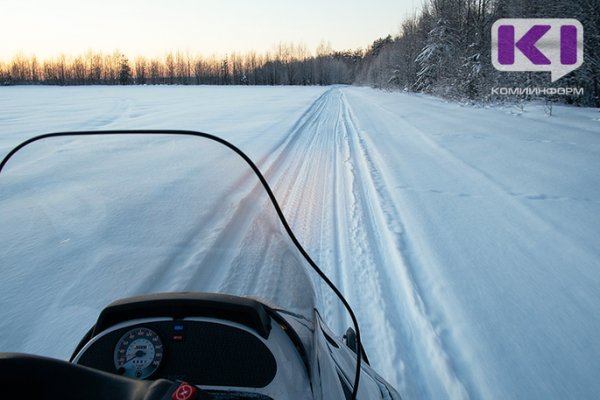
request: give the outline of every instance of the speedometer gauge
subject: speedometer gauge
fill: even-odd
[[[160,365],[163,355],[163,346],[159,336],[152,330],[147,328],[139,327],[129,331],[121,337],[116,346],[114,352],[114,361],[117,371],[122,375],[133,378],[143,379],[148,377],[157,370]]]

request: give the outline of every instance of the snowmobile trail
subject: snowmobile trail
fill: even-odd
[[[90,129],[192,129],[215,134],[235,144],[254,160],[271,185],[297,237],[317,263],[339,287],[357,313],[367,354],[377,370],[400,390],[404,399],[595,398],[600,390],[600,340],[600,248],[597,241],[600,223],[600,120],[598,110],[555,105],[552,116],[545,115],[542,104],[528,103],[522,110],[496,105],[465,106],[424,95],[347,86],[325,87],[45,87],[6,87],[0,90],[0,152],[5,153],[21,141],[44,132]],[[168,139],[152,153],[145,144],[131,153],[121,151],[123,143],[109,143],[104,155],[88,151],[76,139],[61,146],[32,148],[9,185],[25,194],[14,199],[16,207],[47,189],[62,193],[45,202],[35,223],[52,234],[35,248],[26,237],[7,233],[0,253],[11,254],[26,242],[32,269],[4,268],[0,288],[27,287],[28,301],[3,296],[0,344],[6,349],[66,358],[101,308],[116,298],[151,291],[195,290],[252,291],[266,284],[297,306],[309,296],[292,284],[280,284],[282,260],[260,251],[242,261],[237,249],[250,254],[251,246],[275,246],[259,239],[270,233],[253,206],[255,182],[241,175],[228,190],[224,187],[208,211],[197,207],[195,199],[212,195],[209,189],[240,169],[232,166],[209,176],[196,172],[198,158],[193,148]],[[60,175],[91,165],[116,169],[64,187],[50,169],[42,168],[36,184],[23,186],[17,174],[62,155],[64,150],[83,151],[80,158],[68,157],[68,166]],[[340,303],[325,290],[317,289],[320,313],[338,335],[351,325]],[[150,221],[159,214],[167,222],[159,229],[136,231],[131,221]],[[139,261],[123,268],[107,269],[132,252]],[[218,258],[228,264],[212,275],[203,270]],[[134,180],[136,190],[114,181],[124,172]],[[99,255],[82,264],[77,240],[83,249]],[[56,286],[60,292],[52,304],[44,294]],[[27,226],[9,214],[7,226]],[[47,278],[47,270],[60,269],[55,281]],[[224,255],[216,253],[224,246],[237,250]],[[62,200],[66,195],[75,206],[65,208]],[[13,205],[5,196],[0,201],[4,207]],[[120,196],[107,195],[117,185]],[[81,241],[92,234],[101,240]],[[166,239],[174,246],[161,247]],[[149,263],[154,267],[136,271]]]
[[[298,237],[318,263],[342,290],[357,313],[361,326],[365,348],[378,369],[409,398],[424,394],[431,398],[468,398],[465,389],[452,370],[434,325],[429,321],[418,287],[412,278],[408,259],[402,255],[402,236],[404,232],[398,212],[386,195],[384,183],[356,125],[356,121],[341,89],[332,88],[314,102],[289,134],[290,139],[274,161],[266,170],[267,178],[273,186],[285,213]],[[326,318],[338,320],[329,321],[333,327],[342,332],[350,321],[340,318],[341,308],[330,303],[326,295],[322,300],[327,304]]]

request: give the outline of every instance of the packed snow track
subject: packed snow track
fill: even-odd
[[[595,398],[600,391],[600,340],[600,248],[597,241],[600,223],[600,116],[598,110],[555,106],[552,117],[544,115],[543,106],[527,105],[524,111],[515,108],[459,106],[430,97],[352,87],[301,88],[279,87],[98,87],[90,88],[0,87],[0,154],[5,154],[22,139],[44,132],[91,129],[192,129],[220,135],[246,151],[265,173],[295,233],[315,260],[342,290],[357,313],[367,353],[376,370],[397,387],[405,399],[556,398]],[[325,319],[338,331],[348,325],[326,295],[322,297]]]

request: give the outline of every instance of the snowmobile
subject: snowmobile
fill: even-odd
[[[0,271],[0,398],[69,399],[175,399],[400,399],[398,392],[369,366],[355,315],[340,291],[310,257],[289,225],[265,177],[246,154],[226,140],[203,132],[165,131],[104,131],[53,133],[34,137],[16,146],[0,163]],[[268,164],[268,154],[261,162]]]

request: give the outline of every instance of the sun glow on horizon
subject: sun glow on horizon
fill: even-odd
[[[414,12],[420,0],[375,0],[368,2],[334,0],[326,2],[307,0],[300,4],[266,0],[246,1],[232,0],[224,4],[211,4],[190,0],[167,1],[163,0],[134,0],[122,3],[116,0],[97,2],[69,0],[42,1],[30,0],[0,0],[4,17],[0,29],[0,60],[8,61],[17,54],[34,55],[41,59],[64,55],[75,56],[91,51],[111,54],[117,50],[132,58],[136,56],[161,57],[172,50],[207,56],[249,52],[266,53],[273,50],[278,43],[292,43],[305,46],[312,54],[321,42],[328,42],[336,50],[367,48],[376,38],[397,34],[402,20]]]

